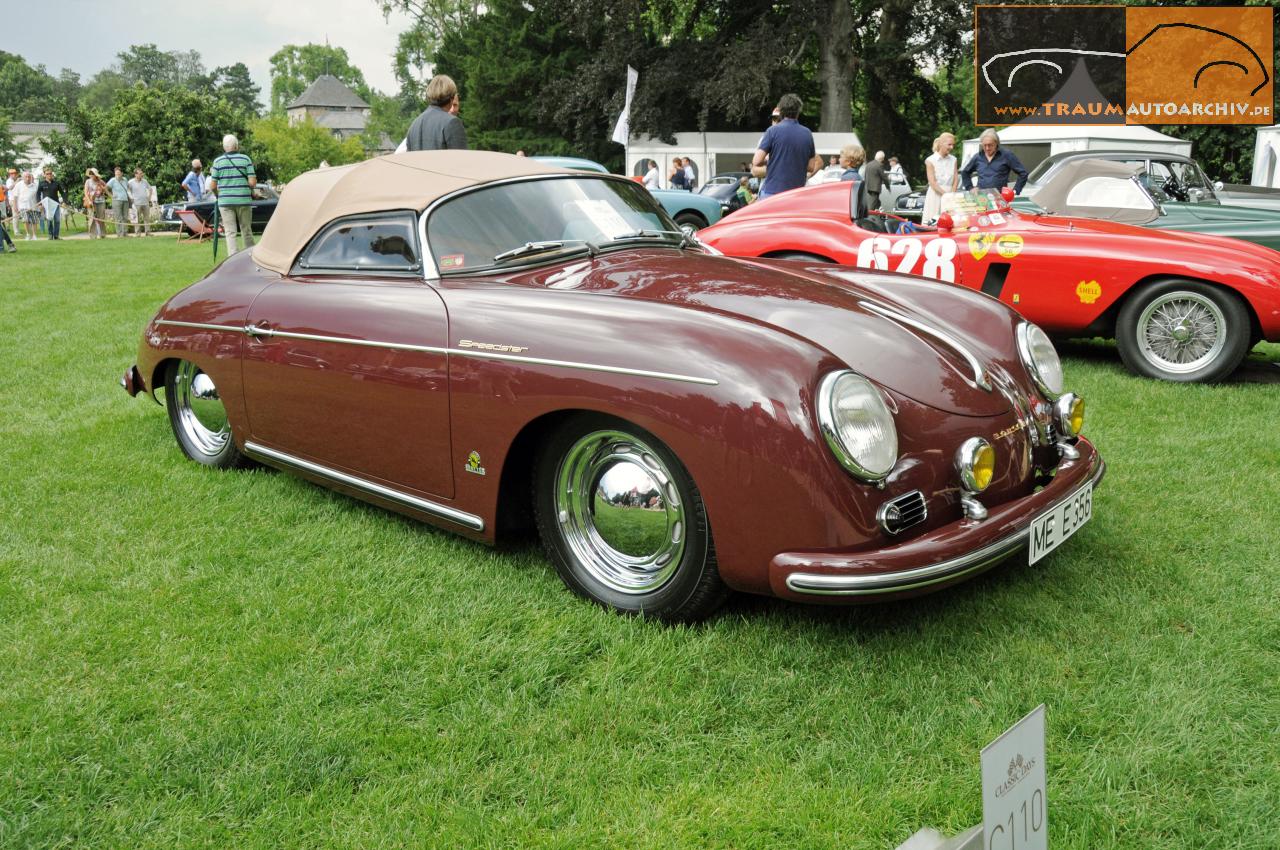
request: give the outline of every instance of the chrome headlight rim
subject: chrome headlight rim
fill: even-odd
[[[991,481],[980,487],[974,476],[974,468],[978,461],[978,456],[984,449],[992,452],[994,465],[994,447],[984,438],[975,436],[965,440],[957,450],[955,458],[955,465],[960,478],[963,489],[968,493],[976,495],[982,492],[990,486]]]
[[[1084,399],[1072,392],[1066,392],[1054,402],[1054,416],[1059,429],[1063,436],[1068,439],[1078,438],[1083,433],[1084,411],[1080,411],[1081,426],[1078,430],[1072,427],[1071,423],[1076,404],[1084,405]]]
[[[1038,333],[1043,337],[1057,362],[1057,371],[1061,377],[1063,373],[1060,359],[1052,342],[1043,330],[1031,322],[1021,322],[1017,328],[1017,343],[1021,360],[1036,386],[1050,401],[1056,401],[1062,395],[1064,387],[1060,385],[1056,389],[1049,385],[1041,371],[1040,363],[1033,356],[1032,333]]]
[[[816,410],[819,427],[830,450],[840,464],[855,477],[866,483],[881,485],[897,465],[898,452],[896,422],[885,401],[880,387],[865,376],[851,369],[841,369],[828,373],[819,383],[816,402]],[[846,445],[841,437],[834,410],[835,390],[840,380],[849,376],[866,384],[887,418],[893,441],[892,448],[893,461],[882,471],[869,469],[860,462]]]

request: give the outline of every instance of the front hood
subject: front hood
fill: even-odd
[[[972,367],[953,346],[903,321],[884,317],[879,311],[890,310],[949,335],[976,358],[984,369],[1008,370],[1016,315],[994,300],[950,286],[895,275],[862,273],[844,269],[817,269],[786,261],[749,261],[644,248],[601,256],[576,280],[573,288],[666,303],[733,316],[807,340],[835,355],[853,369],[892,390],[926,405],[960,415],[997,416],[1012,408],[1004,394],[974,387]],[[961,329],[945,315],[983,327],[983,333],[975,336],[972,326]],[[917,306],[934,301],[937,313],[918,310]]]

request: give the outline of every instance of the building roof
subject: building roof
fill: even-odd
[[[9,123],[9,132],[14,135],[44,135],[53,131],[66,132],[67,124],[59,122],[23,122],[15,121]]]
[[[352,89],[332,75],[325,74],[316,78],[307,89],[285,108],[290,109],[305,107],[355,108],[367,108],[371,106],[357,95]]]
[[[326,223],[348,215],[391,210],[424,210],[433,200],[457,190],[510,177],[570,173],[529,158],[500,153],[462,150],[410,152],[377,157],[355,164],[306,172],[289,183],[268,226],[252,252],[256,262],[263,267],[287,275],[298,254]]]
[[[367,123],[366,116],[360,112],[335,111],[337,112],[327,112],[313,117],[314,124],[329,130],[350,130],[363,131]]]

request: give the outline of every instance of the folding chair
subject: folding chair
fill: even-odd
[[[180,236],[179,242],[192,241],[203,241],[203,239],[214,235],[214,229],[198,217],[192,210],[179,210],[175,213],[190,235]]]

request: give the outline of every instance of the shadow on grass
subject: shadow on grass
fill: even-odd
[[[1276,345],[1263,345],[1254,347],[1239,367],[1226,381],[1220,382],[1224,385],[1247,384],[1267,384],[1280,383],[1280,350]],[[1084,339],[1056,340],[1055,345],[1060,355],[1084,361],[1097,366],[1109,368],[1116,374],[1129,374],[1121,360],[1114,341],[1100,338]]]

